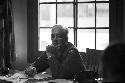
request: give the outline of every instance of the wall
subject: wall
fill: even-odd
[[[124,29],[123,32],[124,32],[123,36],[124,34],[123,39],[124,43],[125,41],[125,0],[124,0],[123,4],[124,4],[123,12],[124,18],[123,22],[124,26],[123,24]]]
[[[123,41],[124,39],[124,29],[123,16],[124,18],[123,9],[124,11],[123,5],[124,7],[123,1],[125,0],[110,0],[110,15],[109,13],[110,21],[109,19],[110,23],[109,22],[110,26],[110,32],[109,30],[110,34],[110,41],[119,40],[119,41]]]
[[[28,44],[28,48],[27,52],[28,60],[27,58],[28,62],[29,63],[30,63],[34,61],[34,59],[35,61],[37,57],[40,56],[40,52],[38,52],[38,0],[27,0],[27,25],[28,33],[27,31],[28,41],[27,39]]]
[[[13,9],[14,23],[15,37],[16,55],[16,61],[14,63],[15,68],[18,69],[24,69],[25,65],[26,67],[27,59],[27,12],[26,1],[28,0],[12,0],[13,5]]]

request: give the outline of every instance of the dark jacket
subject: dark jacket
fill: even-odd
[[[47,59],[47,56],[45,51],[42,56],[34,63],[34,67],[35,66],[38,73],[45,71],[49,66],[50,68],[52,73],[52,77],[56,79],[73,79],[75,74],[78,72],[82,71],[80,70],[84,71],[85,70],[85,66],[82,64],[82,60],[80,55],[78,51],[74,45],[69,42],[68,43],[65,47],[61,57],[59,58],[55,57],[57,56],[52,56],[51,58]]]

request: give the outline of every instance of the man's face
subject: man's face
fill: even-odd
[[[61,45],[67,42],[66,39],[67,41],[67,35],[62,32],[63,31],[57,28],[54,28],[52,31],[51,37],[52,43],[53,45],[58,46],[56,45]]]

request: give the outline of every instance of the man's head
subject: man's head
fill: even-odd
[[[105,49],[103,56],[102,57],[103,73],[104,82],[105,81],[123,81],[124,79],[125,71],[125,67],[124,69],[125,63],[124,65],[125,61],[125,44],[120,42],[116,42],[111,44]]]
[[[68,28],[64,27],[61,25],[54,25],[52,28],[51,32],[52,32],[51,36],[52,44],[56,46],[56,45],[60,45],[64,44],[68,42]]]

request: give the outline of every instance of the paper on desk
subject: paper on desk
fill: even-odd
[[[28,77],[25,73],[21,72],[19,72],[14,74],[10,77],[9,78],[17,79],[15,78],[28,78]]]
[[[15,74],[16,77],[14,79],[14,75],[12,79],[12,77],[0,76],[0,79],[13,82],[14,83],[24,83],[29,79],[21,79],[17,78],[17,74]]]
[[[32,78],[36,79],[40,79],[49,78],[53,77],[51,75],[43,73],[38,73],[40,74],[37,74]]]

